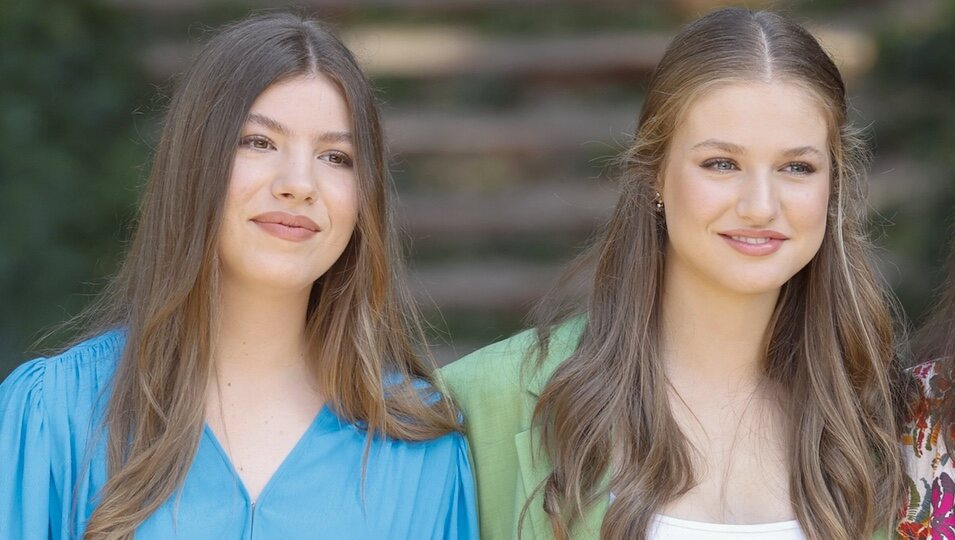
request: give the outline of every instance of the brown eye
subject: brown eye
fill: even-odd
[[[350,167],[353,163],[351,158],[347,154],[337,151],[329,152],[320,156],[320,158],[329,162],[336,165]]]
[[[251,149],[260,151],[274,149],[275,147],[269,139],[265,137],[257,135],[253,135],[245,137],[240,140],[240,146],[246,147]]]

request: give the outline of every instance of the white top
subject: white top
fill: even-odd
[[[653,540],[731,540],[735,539],[786,540],[805,540],[805,536],[802,531],[797,520],[770,523],[754,524],[723,524],[692,521],[675,518],[657,514],[651,522],[648,539]]]
[[[692,521],[656,514],[650,524],[647,540],[732,540],[736,539],[763,540],[807,540],[797,520],[755,524],[727,524]],[[610,503],[614,503],[615,495],[612,491],[609,495]]]

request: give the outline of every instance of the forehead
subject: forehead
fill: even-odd
[[[347,104],[341,91],[336,83],[326,76],[319,74],[291,77],[275,83],[265,89],[255,100],[249,112],[253,114],[264,115],[292,128],[299,127],[307,130],[336,131],[348,131],[350,126],[350,117]]]
[[[707,92],[690,103],[675,134],[674,145],[684,144],[691,146],[706,139],[718,139],[748,148],[768,150],[799,147],[810,145],[826,150],[829,127],[823,108],[810,92],[795,84],[783,82],[743,82],[723,85]]]

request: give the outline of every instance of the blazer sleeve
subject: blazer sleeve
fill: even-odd
[[[42,358],[20,365],[0,386],[0,538],[48,538],[50,534],[51,463],[49,424],[43,398],[44,377],[46,364]]]

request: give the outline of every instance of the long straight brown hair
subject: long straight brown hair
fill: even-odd
[[[126,336],[125,347],[115,373],[105,421],[109,478],[86,528],[85,539],[125,539],[181,485],[200,442],[217,317],[217,234],[240,131],[254,101],[268,86],[293,77],[320,73],[336,83],[349,107],[356,158],[359,204],[357,227],[339,260],[313,286],[307,311],[308,357],[320,391],[339,416],[351,421],[362,421],[371,437],[381,435],[413,441],[430,439],[458,429],[456,414],[448,399],[424,400],[412,383],[414,379],[431,381],[431,367],[418,356],[425,350],[421,327],[405,288],[391,215],[391,179],[386,166],[382,132],[372,88],[346,46],[314,20],[284,12],[256,16],[222,29],[203,47],[181,79],[168,109],[132,241],[123,265],[100,298],[78,319],[88,334],[121,327]]]
[[[892,311],[880,279],[875,274],[864,232],[864,145],[847,125],[845,85],[833,61],[807,31],[778,14],[734,8],[717,10],[686,27],[672,41],[651,78],[634,139],[622,162],[622,193],[604,234],[582,259],[595,261],[595,273],[586,301],[576,307],[556,294],[544,300],[536,313],[540,362],[544,357],[553,328],[575,313],[586,313],[586,323],[577,348],[555,372],[539,397],[533,421],[540,428],[542,449],[553,469],[539,489],[556,538],[565,538],[586,507],[613,491],[615,498],[602,523],[602,538],[644,538],[653,515],[695,485],[693,448],[676,423],[668,401],[667,379],[661,357],[661,302],[667,234],[662,216],[654,210],[654,199],[673,133],[696,98],[725,83],[777,81],[799,85],[815,97],[828,122],[832,181],[826,232],[819,253],[784,286],[767,329],[765,378],[789,390],[778,396],[792,421],[787,429],[794,444],[789,453],[790,498],[803,531],[812,540],[855,540],[893,522],[902,504],[904,482],[896,436],[899,371],[894,359]],[[600,482],[609,472],[611,481],[605,490]]]

